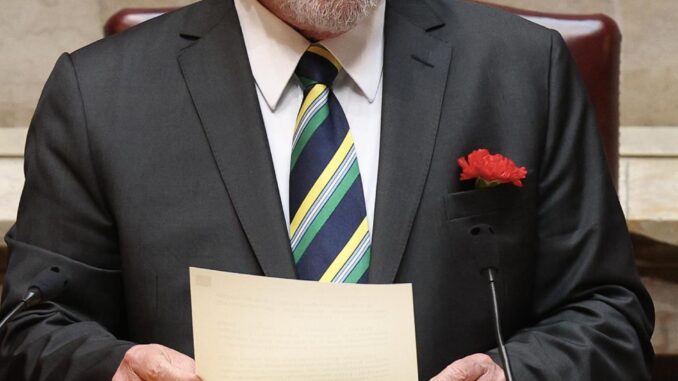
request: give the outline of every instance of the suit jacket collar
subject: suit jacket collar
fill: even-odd
[[[369,278],[371,283],[390,283],[394,281],[415,219],[428,173],[436,138],[451,57],[451,45],[432,36],[429,31],[442,27],[444,23],[424,1],[388,0],[385,29],[384,82],[382,113],[382,128],[372,250]]]
[[[198,39],[211,32],[216,25],[222,22],[233,22],[232,17],[227,17],[234,14],[234,5],[232,0],[204,0],[189,7],[184,24],[180,32],[181,36],[190,40]],[[240,26],[236,16],[236,25]]]
[[[231,1],[207,0],[197,5],[188,16],[182,35],[186,39],[195,41],[182,50],[177,58],[225,187],[254,253],[265,275],[286,278],[294,278],[295,274],[287,230],[278,192],[270,151],[244,43],[236,11]],[[226,256],[229,248],[224,248]]]
[[[237,15],[232,0],[206,0],[193,7],[187,16],[181,36],[190,42],[179,54],[178,61],[227,191],[258,261],[265,275],[292,278],[295,274],[286,227],[278,193],[272,161],[252,76]],[[425,1],[388,0],[385,25],[384,86],[379,172],[373,236],[372,259],[369,276],[372,283],[389,283],[394,280],[414,221],[428,172],[436,136],[451,55],[451,46],[427,33],[445,25]]]
[[[383,0],[387,2],[387,6],[389,10],[398,14],[405,20],[410,23],[427,32],[434,30],[441,27],[445,26],[445,22],[428,3],[428,0],[420,0],[416,1],[406,0]]]

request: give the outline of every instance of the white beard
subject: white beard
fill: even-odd
[[[380,0],[277,0],[286,14],[293,19],[295,25],[302,26],[306,29],[322,32],[331,33],[343,33],[351,29],[366,17],[378,4]]]

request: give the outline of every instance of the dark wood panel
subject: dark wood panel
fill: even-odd
[[[653,377],[653,381],[674,381],[678,380],[678,355],[661,354],[656,357],[654,370]]]
[[[4,275],[6,271],[7,265],[8,255],[8,251],[7,246],[3,243],[4,244],[0,244],[0,284],[1,286],[4,282]]]
[[[644,277],[655,278],[674,283],[678,283],[678,247],[665,242],[658,241],[642,235],[632,233],[631,237],[634,249],[637,264],[640,274]],[[678,373],[675,379],[678,380]]]

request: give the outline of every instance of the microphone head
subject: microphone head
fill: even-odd
[[[480,273],[484,273],[487,269],[492,268],[497,271],[499,270],[499,256],[495,232],[491,225],[485,224],[478,224],[471,227],[468,232],[469,236],[468,248],[471,255],[473,255],[477,269]]]
[[[34,305],[51,300],[59,296],[64,291],[69,281],[60,268],[56,266],[44,270],[35,277],[29,289],[36,294],[27,304]]]

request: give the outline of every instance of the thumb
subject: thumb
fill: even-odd
[[[486,373],[486,366],[484,366],[485,355],[477,354],[460,359],[454,362],[448,366],[440,373],[438,375],[431,379],[431,381],[476,381]]]
[[[195,373],[191,372],[181,369],[173,367],[167,363],[161,370],[157,377],[152,379],[153,381],[157,380],[168,381],[200,381],[200,379]]]
[[[195,373],[172,366],[168,361],[163,359],[148,367],[140,369],[142,371],[137,370],[137,373],[142,380],[149,381],[200,381],[200,378]]]
[[[188,357],[166,347],[152,344],[149,348],[146,359],[141,364],[137,364],[134,368],[135,373],[144,381],[200,381],[189,361],[184,361],[183,357]]]

